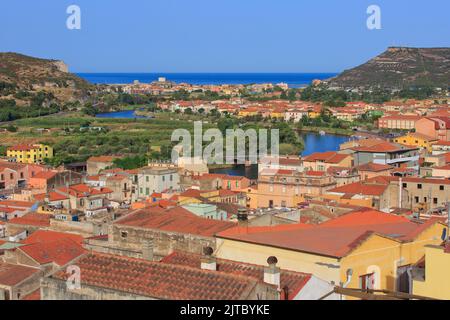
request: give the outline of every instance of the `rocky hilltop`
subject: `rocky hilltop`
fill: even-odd
[[[24,93],[30,93],[42,91],[50,93],[58,100],[65,102],[75,100],[84,95],[91,85],[84,80],[73,74],[69,73],[67,65],[62,61],[36,58],[15,53],[0,53],[0,84],[1,94],[4,99],[6,95],[13,96],[19,92]]]
[[[363,88],[367,89],[379,87],[389,89],[397,89],[428,86],[435,87],[446,88],[450,87],[450,48],[422,48],[390,47],[388,50],[364,64],[355,68],[346,71],[334,78],[329,80],[330,87],[340,88]]]

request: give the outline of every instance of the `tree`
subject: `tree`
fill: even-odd
[[[235,125],[235,123],[233,119],[228,116],[224,118],[222,118],[219,120],[217,125],[219,129],[223,134],[224,135],[226,134],[226,130],[229,129],[233,129]]]

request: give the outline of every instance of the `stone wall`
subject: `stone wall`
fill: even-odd
[[[154,300],[152,298],[119,291],[102,288],[93,286],[81,285],[81,289],[69,290],[65,281],[52,278],[44,278],[41,282],[41,300]]]

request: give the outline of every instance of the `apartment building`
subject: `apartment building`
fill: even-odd
[[[158,193],[162,192],[166,190],[175,190],[179,189],[180,185],[180,177],[177,169],[172,168],[156,167],[147,167],[139,170],[135,176],[134,181],[137,185],[137,194],[138,198],[145,198],[149,197],[152,193]]]
[[[367,147],[359,147],[353,148],[355,165],[358,166],[372,162],[377,164],[390,165],[395,167],[410,168],[417,170],[419,169],[419,148],[402,145],[397,143],[381,142],[382,143]]]
[[[36,144],[32,145],[18,145],[11,147],[7,148],[7,157],[13,159],[19,163],[26,163],[30,164],[37,163],[43,163],[44,159],[48,159],[53,158],[54,153],[53,148],[47,145],[41,144]]]
[[[421,118],[416,124],[416,132],[425,135],[432,137],[437,140],[450,141],[450,117],[427,117],[425,118]]]
[[[420,133],[414,132],[415,133],[412,132],[400,137],[394,139],[394,142],[411,146],[414,146],[427,151],[428,152],[432,152],[432,148],[433,144],[437,143],[438,139],[434,137],[428,136]]]
[[[294,208],[307,197],[319,195],[336,186],[336,183],[331,175],[329,175],[325,172],[308,171],[304,173],[291,170],[283,170],[265,169],[259,175],[257,188],[249,188],[247,194],[247,203],[249,203],[251,208],[273,208],[277,207],[282,208]]]
[[[416,128],[416,123],[423,117],[411,115],[390,115],[392,116],[387,116],[381,117],[378,121],[378,127],[381,129],[392,129],[407,130],[411,130]]]
[[[391,181],[391,184],[401,184],[401,192],[406,193],[406,200],[403,196],[403,202],[401,205],[402,208],[415,209],[426,211],[440,207],[445,207],[450,199],[450,180],[446,179],[434,179],[409,177],[407,178],[394,178],[395,180]]]

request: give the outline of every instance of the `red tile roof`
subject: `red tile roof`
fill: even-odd
[[[340,153],[329,151],[331,152],[315,153],[314,153],[304,158],[304,161],[311,162],[322,161],[326,163],[335,164],[339,163],[348,157],[352,157],[350,155],[346,154],[338,154]]]
[[[192,189],[188,189],[179,195],[179,196],[184,197],[200,197],[202,192],[200,190]]]
[[[308,228],[300,227],[296,229],[286,230],[278,230],[277,227],[259,232],[253,232],[252,228],[248,228],[249,232],[243,232],[236,229],[223,232],[218,234],[216,237],[258,244],[297,251],[304,252],[333,257],[342,257],[348,255],[363,240],[375,234],[378,234],[396,241],[411,241],[420,233],[425,229],[438,222],[434,221],[426,225],[409,221],[405,218],[391,215],[374,210],[363,209],[365,210],[350,213],[350,214],[336,218],[326,223]]]
[[[388,186],[387,184],[374,184],[362,181],[364,182],[357,182],[350,184],[345,185],[326,191],[329,193],[341,193],[351,195],[356,195],[358,194],[370,196],[379,196],[383,194],[386,190]]]
[[[38,179],[49,180],[56,176],[57,173],[52,171],[43,171],[36,174],[36,175],[31,178],[33,179]]]
[[[79,244],[72,240],[68,238],[64,238],[46,242],[38,242],[20,247],[17,249],[23,252],[34,260],[41,265],[53,262],[60,266],[64,265],[68,263],[86,252],[86,250]]]
[[[96,253],[88,254],[77,261],[76,265],[81,269],[81,284],[110,289],[136,295],[172,300],[230,300],[247,299],[257,282],[252,278],[211,271],[207,271],[185,266],[154,262],[113,255]],[[56,273],[53,277],[65,281],[69,275],[64,270]]]
[[[450,141],[439,140],[439,141],[434,144],[434,145],[445,146],[450,146]]]
[[[50,192],[47,194],[48,193],[38,194],[34,195],[34,198],[39,201],[45,201],[45,200],[47,197],[48,196],[50,202],[56,201],[60,201],[69,199],[68,196],[66,196],[56,192]]]
[[[11,207],[15,207],[30,208],[35,204],[34,202],[22,201],[10,200],[6,200],[4,201],[0,201],[0,206]]]
[[[320,171],[306,171],[306,176],[325,176],[326,174],[326,172]]]
[[[81,184],[77,185],[73,185],[68,187],[62,187],[57,189],[57,192],[64,194],[68,194],[72,196],[74,196],[78,198],[81,198],[94,195],[104,195],[109,194],[113,192],[111,189],[103,187],[99,188],[94,188],[89,186],[85,184]]]
[[[41,300],[40,289],[40,288],[33,292],[23,297],[21,300],[30,301],[37,301]]]
[[[22,144],[24,145],[19,145],[13,146],[8,148],[8,150],[15,151],[29,151],[34,149],[38,149],[40,147],[36,145],[30,145]]]
[[[38,230],[34,232],[24,240],[20,243],[26,244],[41,243],[45,243],[63,239],[70,239],[79,244],[82,245],[83,241],[83,237],[77,234],[60,232],[53,231],[47,230]]]
[[[394,168],[393,166],[382,164],[378,164],[371,162],[356,167],[357,170],[360,171],[378,172],[390,170]]]
[[[418,147],[414,147],[397,144],[392,143],[388,142],[384,142],[371,146],[363,147],[365,146],[352,148],[354,150],[358,152],[362,152],[377,153],[377,152],[384,153],[397,152],[401,151],[414,150],[418,149]]]
[[[264,267],[245,263],[222,259],[216,259],[216,267],[218,272],[242,276],[254,278],[255,280],[262,281],[264,278]],[[311,274],[281,270],[280,278],[281,282],[280,288],[288,287],[288,298],[293,299],[311,278]],[[187,266],[198,269],[201,268],[201,255],[181,252],[175,252],[161,260],[162,263]]]
[[[192,234],[211,237],[218,232],[234,227],[235,223],[223,221],[213,220],[198,217],[182,207],[177,207],[166,209],[159,207],[151,207],[135,211],[120,219],[114,224],[135,227],[153,229],[188,234]]]
[[[43,227],[47,227],[50,226],[50,218],[48,215],[42,214],[30,213],[20,217],[14,218],[10,220],[9,221],[10,224],[27,225]]]
[[[18,284],[36,274],[41,271],[38,269],[32,268],[24,266],[18,265],[9,264],[0,262],[0,284],[7,286],[14,286]]]

